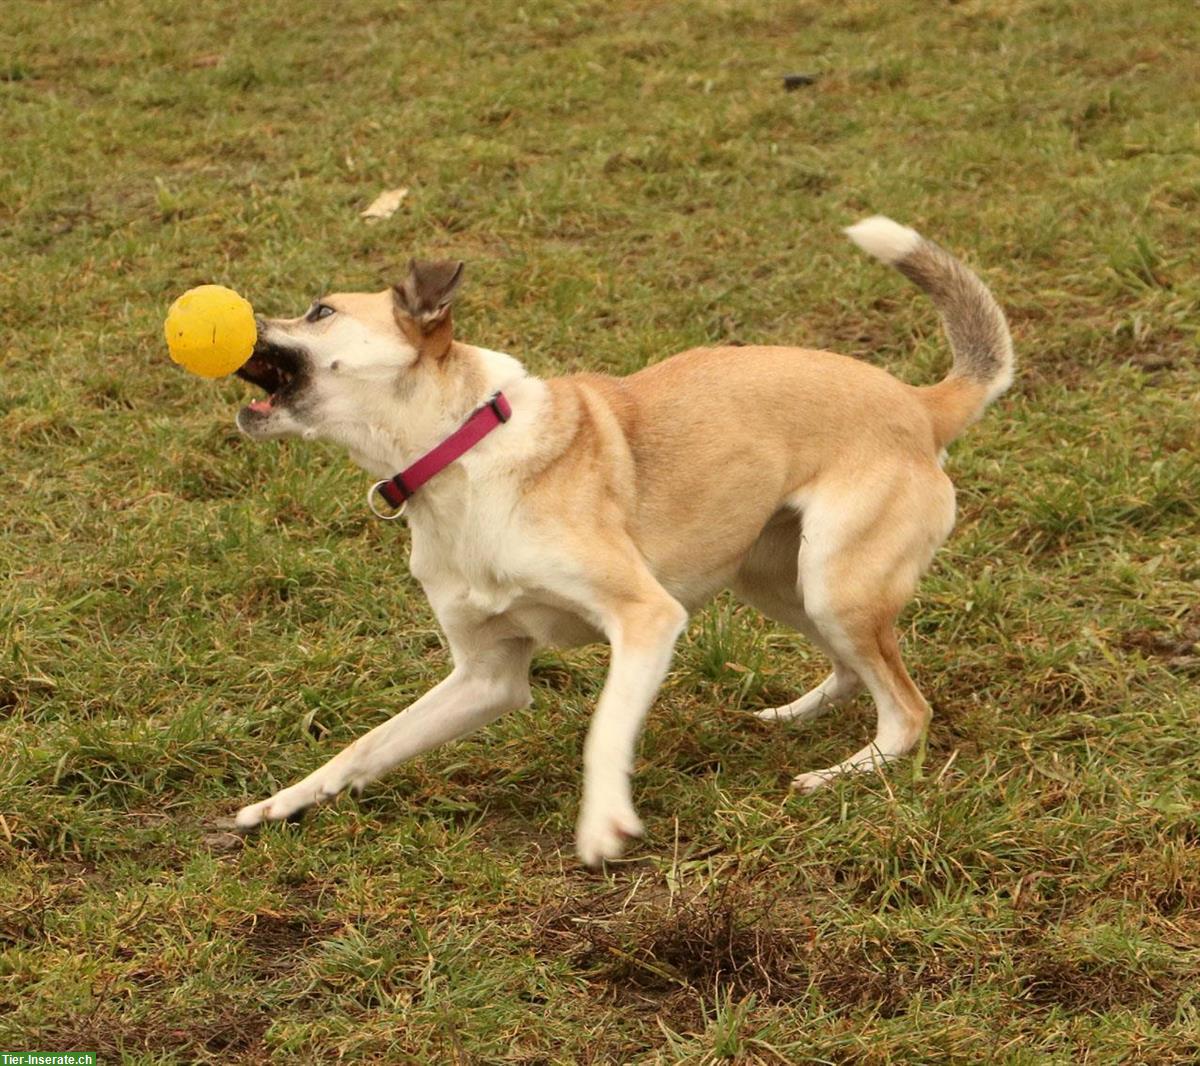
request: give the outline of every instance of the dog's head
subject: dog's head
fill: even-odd
[[[258,337],[251,357],[236,374],[268,394],[238,411],[237,424],[244,433],[256,440],[294,436],[337,440],[353,448],[362,447],[362,435],[380,418],[390,425],[401,402],[437,404],[439,384],[445,379],[452,343],[451,303],[462,277],[463,263],[412,261],[405,281],[380,293],[329,294],[314,302],[305,315],[290,319],[257,319]]]

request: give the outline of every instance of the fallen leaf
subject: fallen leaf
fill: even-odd
[[[360,217],[371,223],[388,218],[396,211],[408,194],[408,188],[398,188],[384,191],[361,213]]]

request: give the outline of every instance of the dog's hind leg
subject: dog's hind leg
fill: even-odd
[[[533,648],[532,641],[521,639],[482,642],[451,640],[456,662],[453,673],[410,706],[364,735],[308,776],[263,801],[242,808],[235,817],[238,827],[251,828],[263,822],[283,820],[350,787],[359,789],[408,759],[478,729],[505,713],[526,705],[529,701],[528,670]]]
[[[909,469],[898,474],[885,472],[875,484],[857,484],[842,494],[829,493],[804,511],[806,537],[799,553],[798,576],[807,614],[832,652],[869,690],[877,707],[877,725],[874,740],[838,764],[795,777],[793,788],[810,792],[838,775],[875,769],[910,751],[926,729],[932,712],[902,663],[894,622],[915,589],[916,582],[953,523],[953,489],[939,469]]]
[[[862,683],[855,673],[827,642],[806,612],[798,577],[798,558],[800,546],[800,524],[798,515],[790,511],[782,511],[773,518],[748,554],[733,584],[735,594],[769,618],[799,630],[831,659],[833,670],[820,684],[788,704],[755,712],[759,719],[778,722],[811,720],[851,700],[862,688]]]
[[[798,596],[791,604],[779,594],[771,593],[756,595],[742,588],[741,597],[770,618],[791,626],[804,634],[830,658],[833,668],[831,673],[819,684],[795,700],[787,704],[754,712],[759,719],[775,722],[809,721],[852,700],[864,688],[859,676],[842,655],[836,651],[805,611]]]
[[[819,684],[791,703],[755,712],[756,716],[765,721],[781,722],[796,721],[800,722],[812,720],[833,709],[850,701],[863,687],[860,679],[851,669],[840,662],[835,661],[834,670]]]
[[[847,657],[872,694],[877,708],[877,731],[872,742],[836,765],[796,776],[792,787],[805,792],[813,791],[839,775],[876,769],[905,754],[916,744],[929,722],[931,710],[908,674],[901,659],[892,620],[881,620],[864,630],[845,634]]]

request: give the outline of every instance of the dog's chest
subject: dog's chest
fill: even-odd
[[[427,589],[453,589],[455,597],[483,615],[504,614],[520,594],[520,588],[505,576],[498,560],[493,539],[482,526],[457,530],[451,537],[438,530],[422,530],[414,525],[410,563],[411,574]]]
[[[472,625],[501,622],[505,629],[531,638],[538,644],[564,647],[588,643],[604,638],[595,625],[570,606],[568,599],[550,592],[545,584],[554,584],[551,573],[541,573],[554,557],[549,545],[538,545],[523,537],[514,536],[504,522],[475,524],[470,530],[459,529],[453,537],[439,535],[438,531],[413,529],[410,571],[424,589],[444,627],[463,622]],[[544,580],[530,580],[535,574]]]

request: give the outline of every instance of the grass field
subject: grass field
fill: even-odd
[[[362,1061],[409,1063],[1192,1063],[1200,1059],[1200,694],[1200,431],[1200,144],[1196,5],[1178,0],[740,3],[207,2],[26,0],[7,9],[0,35],[0,352],[0,1050],[97,1050],[103,1062]],[[233,284],[267,314],[297,313],[321,289],[381,287],[414,254],[469,260],[459,335],[519,355],[537,372],[628,371],[689,345],[736,340],[831,346],[929,383],[949,362],[932,307],[906,281],[855,251],[838,228],[877,210],[919,227],[977,266],[1010,314],[1022,369],[1015,389],[951,450],[961,519],[904,619],[906,659],[936,712],[920,757],[805,799],[788,794],[789,776],[844,758],[874,727],[869,701],[804,728],[769,727],[746,712],[793,697],[825,672],[803,640],[726,600],[694,619],[647,728],[634,790],[648,836],[604,876],[583,871],[571,853],[582,736],[607,663],[604,647],[538,655],[533,707],[403,768],[366,793],[243,841],[220,820],[309,770],[443,676],[448,658],[420,591],[407,576],[405,532],[364,511],[365,477],[342,455],[310,445],[250,446],[231,422],[245,386],[205,384],[169,364],[159,330],[172,296],[201,281]],[[382,188],[411,188],[398,215],[369,227],[357,215]],[[780,76],[798,71],[817,81],[785,93]]]

